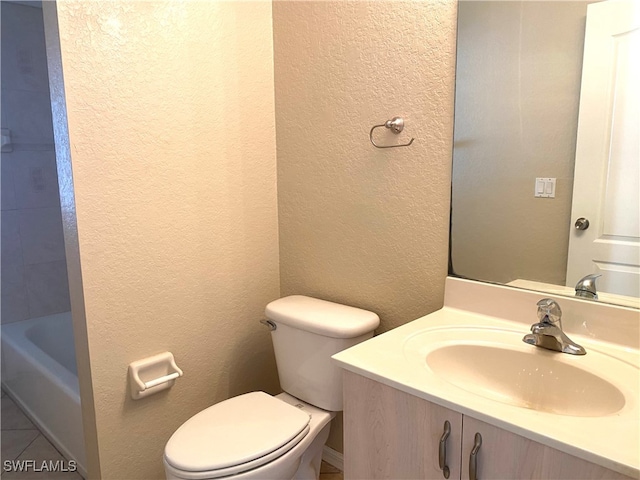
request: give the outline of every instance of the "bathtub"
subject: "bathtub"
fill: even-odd
[[[78,380],[71,317],[70,311],[53,315],[1,325],[2,367],[2,385],[5,390],[65,457],[76,461],[79,473],[86,477],[84,441]]]

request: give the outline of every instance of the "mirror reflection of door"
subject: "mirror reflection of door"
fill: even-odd
[[[639,65],[632,60],[640,57],[638,44],[639,4],[637,0],[588,0],[560,1],[528,0],[499,1],[459,0],[454,141],[452,180],[451,250],[450,275],[574,297],[577,280],[595,272],[603,275],[596,281],[600,301],[640,308],[638,238],[639,168]],[[585,30],[589,5],[607,5],[611,3],[629,9],[622,16],[627,25],[606,27],[605,50],[595,54],[596,66],[588,66],[592,53],[585,54]],[[576,153],[600,152],[600,165],[575,166]],[[574,253],[574,243],[597,234],[589,243],[599,249],[597,253]],[[595,7],[588,23],[609,25],[602,7]],[[539,183],[544,180],[556,186],[550,195],[539,195]],[[589,229],[577,231],[573,225],[582,216],[590,221]],[[605,91],[597,94],[593,86],[604,81]],[[583,178],[597,183],[581,187]],[[597,125],[590,130],[585,127],[591,120]],[[601,133],[599,146],[593,147],[596,137]],[[571,270],[574,259],[582,263]],[[587,100],[590,94],[604,99]],[[574,199],[574,166],[577,173]],[[579,116],[581,135],[577,143]]]
[[[598,291],[636,297],[640,296],[640,61],[640,3],[631,1],[607,1],[588,5],[576,151],[575,170],[566,285],[572,286],[587,273],[599,273],[603,276],[598,280]],[[587,229],[580,230],[574,224],[582,218],[589,220]]]

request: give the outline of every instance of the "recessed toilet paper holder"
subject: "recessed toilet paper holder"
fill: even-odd
[[[177,366],[172,352],[165,352],[152,356],[130,363],[128,369],[130,384],[130,389],[131,397],[135,400],[143,398],[169,388],[173,386],[177,378],[183,376],[183,371]]]

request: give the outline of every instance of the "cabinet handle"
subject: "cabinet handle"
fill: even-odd
[[[471,451],[469,459],[469,480],[478,480],[477,473],[477,454],[479,451],[482,444],[482,438],[480,433],[476,433],[474,440],[474,445]]]
[[[443,473],[444,478],[448,479],[450,475],[450,470],[446,463],[446,442],[450,435],[451,429],[450,423],[448,420],[444,422],[444,431],[441,437],[439,444],[439,466]]]

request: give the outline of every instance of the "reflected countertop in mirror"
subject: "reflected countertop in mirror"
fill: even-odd
[[[578,279],[589,274],[601,274],[597,281],[599,300],[639,308],[640,299],[640,67],[635,60],[640,56],[640,7],[633,1],[464,1],[459,1],[451,228],[451,275],[572,296]]]

